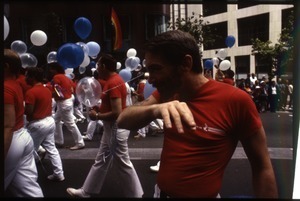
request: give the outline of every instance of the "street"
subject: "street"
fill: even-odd
[[[292,197],[293,178],[293,155],[292,112],[283,111],[276,113],[261,113],[261,117],[264,125],[267,136],[267,141],[269,150],[276,176],[278,189],[280,198],[289,199]],[[59,197],[70,198],[66,191],[67,187],[80,188],[84,181],[95,158],[99,145],[100,135],[95,135],[92,141],[86,141],[86,148],[80,150],[72,151],[67,148],[58,149],[61,155],[66,180],[62,182],[53,182],[46,179],[47,175],[51,174],[51,165],[46,156],[42,162],[37,165],[39,173],[39,182],[43,190],[45,197]],[[156,173],[150,171],[149,167],[156,164],[159,160],[163,139],[163,134],[154,135],[148,135],[144,138],[136,139],[132,136],[136,134],[133,130],[128,141],[130,156],[138,174],[144,190],[144,198],[152,198],[153,196],[156,177]],[[222,188],[220,194],[222,198],[236,198],[249,197],[253,196],[252,192],[251,173],[250,166],[242,147],[239,144],[225,172]],[[122,186],[122,181],[119,181],[117,177],[109,172],[102,191],[95,197],[101,197],[114,198],[122,197],[122,191],[126,191],[126,186]],[[73,146],[73,140],[70,133],[65,130],[65,147]],[[76,123],[82,133],[86,131],[87,121],[83,123]]]

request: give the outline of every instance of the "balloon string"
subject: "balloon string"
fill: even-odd
[[[101,92],[105,94],[107,92],[114,89],[123,85],[124,84],[119,84],[121,85],[118,85],[112,88],[108,89],[106,89],[108,90]],[[141,74],[126,82],[124,83],[127,83],[136,79],[142,76],[143,75],[145,74],[143,73],[144,74]]]

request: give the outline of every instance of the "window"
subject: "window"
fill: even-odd
[[[269,37],[269,14],[262,14],[255,16],[238,19],[238,45],[240,46],[251,45],[251,40],[253,37],[253,39],[257,38],[264,42],[268,41]]]
[[[214,37],[212,38],[216,41],[213,43],[204,44],[204,50],[209,50],[213,49],[226,48],[225,40],[227,36],[228,31],[227,30],[227,21],[218,23],[212,24],[205,25],[210,29],[210,35]],[[204,39],[205,41],[205,38]]]
[[[250,56],[248,55],[245,55],[241,56],[235,56],[236,75],[237,80],[241,79],[245,79],[247,78],[247,74],[249,74],[250,70]]]
[[[204,17],[217,14],[227,12],[227,3],[225,0],[224,2],[220,1],[203,1],[202,6],[203,4],[203,15]]]
[[[146,28],[146,40],[155,36],[159,34],[167,31],[167,26],[169,19],[167,19],[167,17],[163,15],[147,15],[145,20]]]

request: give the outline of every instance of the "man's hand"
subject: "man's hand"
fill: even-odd
[[[156,105],[155,109],[154,110],[154,115],[163,119],[166,128],[171,128],[172,126],[172,122],[174,123],[176,128],[179,133],[184,133],[183,127],[183,123],[191,129],[194,130],[196,129],[196,124],[194,120],[194,118],[190,110],[185,102],[173,101],[169,102]]]

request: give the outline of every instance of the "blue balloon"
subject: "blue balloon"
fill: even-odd
[[[67,68],[76,68],[80,66],[84,59],[84,52],[80,46],[73,43],[66,43],[59,48],[57,52],[57,62],[66,69]]]
[[[229,46],[231,48],[235,43],[235,37],[231,35],[229,35],[229,37],[228,35],[225,41],[225,42],[228,48]]]
[[[206,60],[204,64],[205,69],[212,69],[213,67],[213,62],[210,58],[209,60]]]
[[[144,89],[144,98],[147,99],[156,89],[156,88],[152,86],[153,85],[149,83],[147,79]]]
[[[132,76],[132,74],[130,70],[126,69],[121,69],[123,70],[120,70],[119,74],[122,78],[124,81],[125,82],[131,81],[130,80]]]
[[[84,17],[81,17],[77,18],[74,24],[74,29],[76,33],[80,38],[84,40],[85,39],[89,36],[92,30],[92,26],[91,22],[86,18]]]

